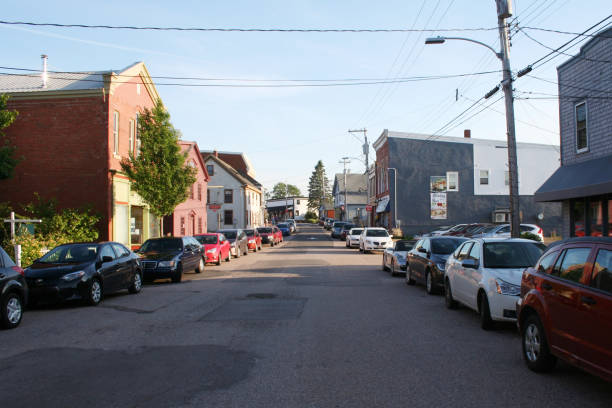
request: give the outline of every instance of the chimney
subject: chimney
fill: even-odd
[[[44,54],[42,56],[41,54],[42,64],[42,88],[47,88],[47,81],[48,77],[47,74],[47,62],[48,56]]]
[[[471,138],[471,130],[469,129],[465,129],[464,132],[464,138]]]
[[[213,153],[214,156],[218,158],[218,151],[216,150],[214,150]]]

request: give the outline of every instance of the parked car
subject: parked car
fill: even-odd
[[[495,225],[485,230],[479,232],[478,235],[473,235],[473,237],[496,237],[501,238],[510,237],[510,224],[502,224],[500,225]],[[542,228],[537,225],[531,224],[520,224],[520,228],[521,234],[527,232],[531,233],[538,236],[542,243],[544,240],[543,232]]]
[[[230,252],[236,259],[242,255],[248,255],[248,241],[246,233],[241,229],[225,229],[218,232],[222,233],[230,243]]]
[[[340,235],[340,240],[346,240],[347,235],[349,231],[353,228],[357,227],[357,225],[351,223],[347,223],[343,225],[342,228]]]
[[[352,248],[353,247],[359,247],[359,237],[360,235],[363,230],[363,228],[351,228],[347,234],[346,237],[346,247]]]
[[[612,237],[584,237],[564,240],[551,246],[540,258],[536,265],[523,273],[521,283],[520,298],[517,303],[518,323],[522,338],[522,354],[527,367],[534,371],[540,372],[552,370],[558,357],[612,383]]]
[[[139,257],[123,245],[115,242],[105,242],[101,243],[75,243],[59,245],[37,260],[25,270],[25,277],[29,290],[30,303],[35,304],[41,301],[61,301],[75,299],[82,299],[91,305],[98,305],[105,294],[125,289],[132,293],[137,293],[141,291],[143,274]]]
[[[274,232],[276,238],[276,242],[277,244],[283,242],[284,239],[282,231],[277,227],[279,226],[274,225],[272,228]]]
[[[275,226],[281,231],[283,236],[289,236],[291,233],[291,228],[289,224],[287,223],[279,223]]]
[[[336,220],[332,218],[327,218],[325,224],[325,229],[327,230],[331,230],[333,226],[333,224]]]
[[[205,262],[214,263],[220,265],[222,260],[229,262],[231,258],[230,249],[230,244],[223,234],[217,233],[208,233],[204,234],[200,234],[193,237],[204,247],[205,258]]]
[[[390,271],[392,277],[398,273],[397,268],[399,267],[401,273],[405,273],[407,264],[407,254],[413,247],[416,241],[412,240],[399,240],[394,243],[392,247],[386,248],[383,253],[382,268],[385,271]]]
[[[407,254],[406,281],[407,285],[413,285],[418,282],[425,285],[428,294],[434,294],[440,292],[444,289],[444,282],[445,264],[450,254],[456,250],[459,245],[467,240],[466,238],[449,236],[437,236],[435,237],[428,237],[420,239]]]
[[[341,237],[342,227],[348,222],[342,221],[334,221],[331,231],[331,237],[334,238],[338,239]]]
[[[493,226],[493,224],[485,223],[476,223],[478,224],[473,224],[462,233],[461,236],[470,238],[474,237],[478,235],[483,231]]]
[[[272,227],[260,227],[256,229],[260,235],[262,242],[262,244],[268,244],[271,246],[273,246],[277,244],[277,238],[274,231]]]
[[[461,231],[468,228],[469,224],[458,224],[449,229],[444,232],[443,232],[438,235],[449,235],[454,236]]]
[[[450,226],[443,226],[439,227],[435,230],[430,232],[431,233],[424,235],[427,236],[435,236],[442,235],[449,230],[455,226],[452,225]]]
[[[255,252],[262,249],[262,238],[259,233],[256,229],[245,229],[244,232],[246,233],[247,237],[247,245],[249,250],[253,250]]]
[[[378,227],[366,227],[362,232],[360,236],[359,248],[364,254],[374,250],[384,250],[388,247],[392,246],[393,242],[391,237],[388,233],[386,229]]]
[[[24,308],[28,301],[28,288],[24,274],[24,270],[16,265],[6,252],[0,246],[0,326],[5,329],[11,329],[17,327],[22,320]]]
[[[141,257],[141,263],[143,272],[144,280],[149,282],[157,279],[170,278],[173,283],[181,282],[183,271],[194,271],[198,274],[204,270],[205,260],[205,254],[202,246],[196,238],[192,237],[161,237],[147,240],[137,252]]]
[[[297,231],[297,224],[295,220],[296,219],[288,219],[284,221],[289,224],[292,233],[298,232]]]
[[[520,293],[520,285],[522,273],[525,268],[535,265],[539,257],[546,248],[543,244],[531,240],[516,239],[480,238],[468,240],[456,249],[446,262],[445,281],[445,299],[447,308],[456,308],[458,302],[476,311],[480,314],[481,327],[486,330],[491,329],[494,325],[494,321],[516,321],[516,302]]]

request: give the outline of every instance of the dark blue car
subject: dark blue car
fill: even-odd
[[[289,224],[285,223],[278,223],[277,226],[280,230],[281,231],[283,236],[287,236],[290,235],[290,228]]]

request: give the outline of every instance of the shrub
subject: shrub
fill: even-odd
[[[537,235],[530,232],[523,232],[520,236],[520,238],[528,239],[533,240],[539,242],[541,242],[541,238]]]

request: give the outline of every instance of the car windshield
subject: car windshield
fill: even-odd
[[[431,239],[432,245],[432,253],[436,254],[440,254],[444,255],[452,253],[464,240],[445,238],[438,239]]]
[[[253,236],[255,233],[256,232],[252,229],[247,229],[243,231],[245,232],[247,236]]]
[[[288,228],[288,225],[284,223],[280,223],[276,225],[278,226],[276,227],[281,228]]]
[[[231,240],[236,239],[236,235],[237,235],[236,231],[221,231],[228,240]]]
[[[366,231],[366,236],[373,237],[387,237],[389,236],[387,231],[385,230],[371,230],[371,229]]]
[[[98,246],[94,244],[72,244],[70,245],[63,245],[55,248],[40,258],[38,262],[43,263],[81,263],[96,260]]]
[[[344,224],[344,222],[336,222],[333,224],[333,228],[341,228]]]
[[[272,228],[267,228],[267,227],[265,228],[259,228],[257,229],[259,233],[272,233]]]
[[[480,233],[489,233],[495,230],[495,229],[499,227],[496,225],[491,226],[487,227],[480,231]]]
[[[485,243],[483,252],[484,258],[484,268],[522,268],[532,266],[536,264],[540,256],[546,248],[543,244],[535,242],[495,242]]]
[[[363,229],[352,229],[350,232],[351,235],[360,235],[363,231]]]
[[[343,226],[343,230],[349,230],[353,228],[354,227],[356,226],[353,224],[346,224]]]
[[[195,236],[195,237],[200,243],[204,245],[209,244],[216,244],[218,240],[218,239],[217,235],[203,235],[199,236]]]
[[[405,241],[397,241],[396,244],[395,250],[398,251],[408,251],[413,248],[414,243],[413,242]]]
[[[152,252],[157,252],[180,251],[182,248],[182,240],[179,238],[165,238],[161,239],[147,240],[143,245],[139,251],[143,253]]]

